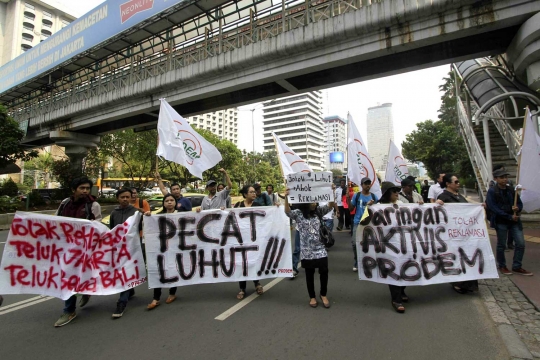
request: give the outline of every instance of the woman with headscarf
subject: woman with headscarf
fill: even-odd
[[[448,203],[469,203],[459,192],[460,184],[458,178],[453,174],[445,174],[442,181],[441,186],[444,190],[437,198],[437,203],[441,204]],[[455,291],[461,294],[466,294],[466,293],[478,290],[478,280],[471,280],[467,281],[450,283]]]

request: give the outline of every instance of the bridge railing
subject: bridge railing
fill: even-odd
[[[517,131],[514,130],[508,121],[502,120],[497,120],[504,118],[504,106],[505,106],[504,102],[500,102],[489,110],[486,115],[488,115],[499,132],[503,138],[507,146],[509,151],[509,155],[517,161],[518,161],[518,154],[521,148],[521,139]]]

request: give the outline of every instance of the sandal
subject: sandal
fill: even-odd
[[[460,287],[456,285],[452,285],[453,290],[461,294],[465,294],[469,291],[468,290],[460,288]]]
[[[148,304],[147,307],[148,310],[151,310],[155,308],[160,305],[160,302],[155,300],[153,300],[152,303]]]
[[[409,301],[409,297],[406,295],[404,294],[401,296],[402,302],[407,303]]]
[[[256,286],[256,291],[258,295],[262,295],[264,292],[263,286],[259,284],[259,285]]]
[[[328,309],[331,306],[329,301],[327,298],[327,302],[324,301],[322,297],[322,295],[320,295],[320,298],[323,304],[324,308]]]
[[[310,307],[314,308],[318,307],[318,303],[315,298],[311,298],[313,299],[310,299],[310,304],[309,302]],[[311,303],[311,300],[315,300],[315,303]]]
[[[240,300],[242,300],[243,299],[245,295],[245,291],[244,290],[240,290],[240,291],[237,295],[237,299]]]
[[[174,295],[169,295],[166,301],[166,304],[169,304],[175,301],[177,297]]]
[[[397,303],[392,301],[392,305],[395,310],[399,313],[403,313],[405,312],[405,308],[401,303]]]

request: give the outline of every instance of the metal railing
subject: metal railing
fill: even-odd
[[[517,131],[514,130],[507,121],[497,119],[503,119],[505,114],[504,107],[505,106],[504,102],[500,102],[491,108],[486,114],[490,119],[500,133],[508,148],[510,156],[518,162],[518,154],[521,148],[521,139]]]

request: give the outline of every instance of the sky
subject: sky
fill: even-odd
[[[327,89],[323,89],[323,116],[336,115],[346,118],[348,112],[350,112],[363,138],[367,143],[366,120],[368,108],[374,106],[385,103],[392,103],[395,142],[400,149],[405,136],[416,128],[415,124],[429,119],[437,120],[442,94],[439,90],[439,86],[443,84],[443,79],[450,70],[450,64],[412,72]],[[262,119],[262,104],[258,103],[239,107],[239,128],[245,130],[239,138],[238,148],[252,151],[252,114],[251,109],[256,108],[253,113],[255,145],[255,151],[261,152],[263,148]],[[79,17],[101,4],[105,0],[87,0],[83,1],[65,0],[45,0],[53,5],[59,4]]]

